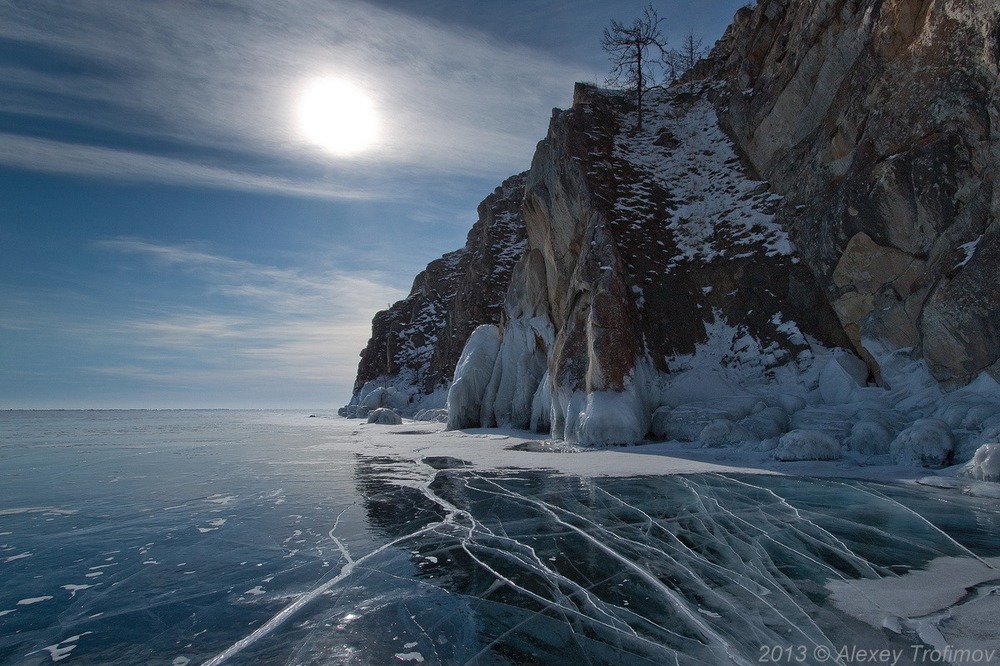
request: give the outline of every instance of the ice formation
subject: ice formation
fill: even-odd
[[[948,465],[952,460],[954,452],[954,440],[948,424],[939,419],[919,419],[900,433],[890,444],[890,453],[896,464],[930,467],[942,467]]]
[[[468,427],[478,427],[481,423],[481,415],[484,399],[490,386],[500,346],[500,332],[495,325],[481,325],[473,331],[463,351],[455,370],[455,376],[448,392],[447,402],[448,408],[448,429],[458,429]]]
[[[403,422],[399,414],[394,410],[386,408],[377,408],[368,415],[367,422],[382,425],[397,425]]]
[[[978,481],[1000,482],[1000,443],[986,443],[977,449],[972,460],[967,463],[963,470],[964,474]]]
[[[793,430],[783,435],[779,440],[778,446],[774,453],[776,459],[782,461],[815,460],[834,460],[841,457],[841,445],[835,438],[823,432],[806,430]]]
[[[735,24],[736,41],[719,43],[716,66],[736,68],[650,94],[645,132],[634,131],[634,115],[616,93],[578,84],[572,108],[555,114],[524,182],[525,254],[514,269],[499,325],[477,330],[466,345],[447,396],[449,428],[509,427],[541,431],[575,445],[632,444],[652,439],[679,442],[692,448],[766,453],[772,461],[838,460],[847,465],[893,465],[937,469],[972,460],[967,474],[977,479],[993,475],[991,445],[1000,440],[1000,388],[996,381],[995,292],[976,291],[996,262],[986,203],[938,211],[937,189],[975,198],[983,193],[944,177],[954,165],[971,184],[983,145],[957,156],[936,133],[930,143],[911,141],[911,126],[889,124],[899,146],[914,146],[855,172],[846,156],[830,169],[794,174],[800,160],[770,161],[800,145],[815,152],[800,156],[828,164],[826,139],[813,146],[825,114],[846,112],[821,84],[860,55],[839,50],[873,38],[853,28],[876,29],[854,9],[844,11],[847,40],[812,44],[793,27],[820,10],[808,3],[764,3]],[[733,90],[731,77],[758,51],[768,51],[777,71]],[[761,49],[754,26],[781,20],[800,50]],[[789,70],[796,87],[781,78],[783,67],[819,46],[836,63],[830,71]],[[869,48],[865,63],[892,76],[898,90],[923,82],[900,78],[893,57]],[[393,407],[399,393],[365,387],[358,408]],[[928,189],[903,175],[920,163],[941,177]],[[763,96],[782,92],[781,102],[765,121],[755,115]],[[883,123],[893,115],[877,113],[882,101],[869,95],[858,108]],[[801,96],[787,91],[814,91],[818,107],[794,112]],[[442,418],[440,394],[418,410],[426,418]],[[771,121],[795,126],[800,134],[791,144]],[[859,138],[837,135],[835,143],[850,154]],[[916,97],[953,103],[933,89],[920,90]],[[972,91],[963,100],[978,108],[991,102]],[[924,227],[914,229],[910,209],[928,214]],[[936,21],[951,20],[934,11],[922,31]],[[409,406],[424,399],[410,393]]]
[[[553,330],[546,317],[514,318],[505,328],[492,371],[489,384],[483,397],[480,424],[484,427],[504,427],[529,428],[532,418],[532,410],[536,392],[546,369],[545,349],[552,344]]]

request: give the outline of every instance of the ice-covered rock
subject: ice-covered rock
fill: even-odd
[[[531,413],[531,418],[529,426],[531,430],[539,432],[550,431],[552,418],[552,407],[551,384],[549,377],[548,370],[543,374],[532,400]]]
[[[865,455],[881,455],[888,454],[893,437],[889,430],[883,423],[873,420],[861,420],[852,426],[850,435],[844,441],[844,446],[849,450]]]
[[[371,412],[366,419],[368,423],[383,425],[398,425],[402,423],[400,415],[394,410],[387,408],[378,408]]]
[[[711,423],[717,419],[726,418],[727,414],[722,410],[713,410],[697,405],[685,405],[675,408],[664,406],[657,408],[652,415],[650,431],[656,438],[689,442],[697,441],[702,431]]]
[[[447,409],[441,408],[431,408],[417,411],[412,418],[417,421],[430,422],[447,423],[448,414]]]
[[[902,431],[890,444],[890,452],[894,462],[901,465],[929,467],[933,468],[946,466],[952,462],[954,451],[954,438],[946,422],[936,419],[921,419]]]
[[[789,423],[788,413],[783,408],[776,406],[768,406],[753,413],[739,421],[739,426],[750,433],[757,440],[776,438],[788,431]]]
[[[782,461],[827,460],[835,460],[840,458],[842,454],[841,445],[837,440],[824,432],[808,430],[793,430],[781,436],[773,454],[776,459]]]
[[[563,396],[556,404],[564,427],[556,436],[567,441],[589,446],[599,445],[633,444],[642,440],[649,431],[650,423],[650,413],[647,399],[637,391],[627,390],[622,392],[610,391],[600,391],[587,394],[576,392],[569,396]]]
[[[446,281],[419,279],[409,305],[378,321],[380,340],[365,353],[366,368],[375,375],[405,356],[417,377],[426,377],[427,360],[457,354],[458,330],[489,321],[501,327],[490,344],[470,338],[448,397],[450,426],[529,426],[582,444],[637,441],[647,436],[727,445],[747,437],[776,444],[779,458],[827,458],[848,450],[857,459],[890,455],[899,463],[935,466],[972,458],[990,421],[1000,413],[1000,343],[1000,295],[994,273],[1000,257],[1000,232],[992,175],[1000,169],[991,119],[999,117],[995,7],[985,0],[956,0],[950,3],[801,2],[763,0],[739,12],[733,26],[686,84],[650,93],[644,132],[634,132],[634,110],[624,95],[578,84],[571,109],[555,112],[524,179],[519,202],[512,189],[497,192],[495,223],[522,218],[526,239],[502,303],[490,301],[492,319],[472,317],[468,301],[484,281],[499,282],[454,256],[434,268]],[[398,391],[356,395],[356,411],[417,400],[416,395],[390,382]]]
[[[962,469],[963,474],[977,481],[1000,482],[1000,443],[993,442],[984,444],[977,449],[972,459]]]
[[[409,403],[409,395],[393,386],[387,387],[377,387],[361,397],[360,402],[361,406],[365,407],[371,410],[382,408],[389,408],[395,410],[403,410]]]
[[[554,333],[546,316],[511,320],[504,329],[489,384],[483,399],[480,421],[483,427],[511,427],[525,429],[530,428],[533,412],[533,405],[540,382],[546,371],[547,350],[553,343]]]
[[[353,404],[342,407],[338,411],[339,415],[345,418],[366,418],[370,412],[369,408],[359,405]]]
[[[839,350],[829,358],[819,374],[819,392],[824,402],[828,404],[840,404],[856,401],[859,397],[858,390],[866,385],[868,373],[868,368],[862,360],[852,354]]]
[[[711,447],[723,446],[757,440],[756,435],[742,425],[727,419],[716,419],[707,425],[698,436],[698,440],[702,442],[704,446]]]
[[[448,392],[447,404],[448,416],[447,429],[457,429],[482,426],[481,415],[483,407],[483,400],[489,387],[500,346],[500,332],[496,326],[489,324],[478,326],[469,338],[455,369],[454,379]]]

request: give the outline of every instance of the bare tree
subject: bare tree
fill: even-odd
[[[627,26],[615,20],[603,31],[602,48],[607,52],[612,63],[612,70],[606,82],[609,85],[619,85],[635,95],[638,115],[636,131],[642,131],[643,111],[643,97],[655,84],[655,74],[657,67],[661,67],[665,53],[665,39],[661,36],[659,26],[662,21],[653,7],[649,4],[640,17]]]
[[[698,62],[706,55],[706,50],[703,46],[703,42],[701,38],[695,36],[693,32],[689,32],[682,42],[679,48],[670,50],[666,53],[665,60],[668,71],[668,75],[671,81],[678,81],[686,74],[690,73]]]

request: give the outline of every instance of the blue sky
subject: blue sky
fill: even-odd
[[[544,136],[552,107],[567,107],[575,80],[602,81],[608,68],[599,37],[611,18],[630,21],[646,2],[487,0],[382,0],[373,3],[326,0],[87,0],[0,0],[0,408],[335,407],[346,403],[374,312],[405,296],[417,272],[432,259],[463,244],[479,202],[506,177],[528,168],[536,142]],[[332,154],[303,133],[297,109],[310,83],[324,76],[349,81],[369,97],[377,119],[377,137],[368,149],[349,155]],[[668,40],[676,44],[690,31],[714,42],[744,1],[707,0],[699,3],[658,2]]]

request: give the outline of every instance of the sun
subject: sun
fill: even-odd
[[[314,81],[306,90],[300,101],[299,112],[300,127],[305,137],[312,143],[332,153],[343,156],[354,155],[371,147],[377,138],[378,122],[375,108],[369,96],[357,86],[343,79],[325,78]]]

